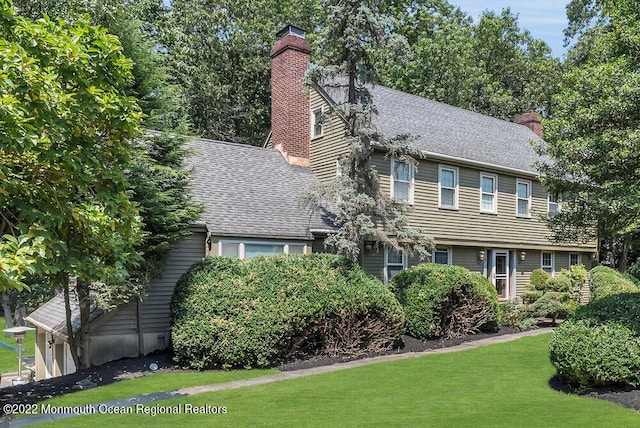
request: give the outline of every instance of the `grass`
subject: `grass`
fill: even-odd
[[[249,426],[253,425],[286,427],[313,426],[391,426],[556,427],[640,426],[640,414],[612,403],[556,392],[548,384],[555,372],[547,356],[550,334],[449,354],[439,354],[360,367],[353,369],[245,388],[202,394],[157,402],[163,406],[189,405],[226,407],[226,414],[185,414],[182,406],[182,414],[149,416],[143,414],[82,416],[55,422],[60,426],[147,426],[168,425],[185,426]]]
[[[0,346],[0,373],[17,371],[18,365],[17,359],[18,355],[17,351],[10,350]],[[23,354],[23,356],[35,356],[35,331],[28,331],[22,346],[27,350]],[[7,337],[0,333],[0,340],[10,345],[17,346],[16,338],[11,337]],[[5,330],[5,321],[4,317],[0,317],[0,329]]]
[[[235,370],[231,371],[179,372],[153,374],[137,378],[125,380],[112,384],[60,396],[41,402],[54,406],[76,406],[113,400],[157,392],[178,390],[182,388],[194,386],[220,383],[243,379],[248,379],[277,373],[277,370]]]

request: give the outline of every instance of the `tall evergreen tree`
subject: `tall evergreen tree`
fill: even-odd
[[[351,150],[342,162],[342,174],[333,182],[316,190],[309,195],[308,200],[316,206],[327,199],[336,216],[337,233],[329,235],[324,243],[354,261],[358,260],[365,239],[374,241],[377,245],[416,252],[422,257],[426,257],[432,245],[431,239],[423,232],[408,226],[408,206],[381,193],[378,174],[371,162],[375,142],[389,154],[405,161],[412,161],[411,155],[403,138],[392,140],[377,132],[372,122],[376,109],[368,87],[375,82],[376,75],[371,54],[372,50],[385,48],[396,52],[405,47],[405,40],[389,31],[395,24],[392,17],[381,12],[381,2],[374,0],[333,0],[328,3],[329,19],[320,45],[324,60],[322,64],[310,67],[307,77],[309,83],[339,87],[346,92],[345,101],[339,105],[345,120],[345,135]],[[346,76],[346,85],[343,80],[337,76]]]

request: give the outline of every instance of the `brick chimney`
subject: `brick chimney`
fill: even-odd
[[[311,51],[311,46],[305,38],[305,31],[289,24],[276,34],[277,40],[271,52],[271,146],[282,153],[289,164],[309,167],[310,117],[308,96],[302,83],[302,79],[310,63]]]
[[[541,120],[542,116],[536,112],[529,112],[514,118],[514,123],[520,124],[526,126],[530,129],[537,135],[541,138],[543,138],[543,129],[541,124]]]

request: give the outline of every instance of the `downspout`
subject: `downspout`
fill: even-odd
[[[138,352],[139,356],[143,356],[144,343],[142,327],[141,314],[141,302],[138,298],[136,305],[136,326],[138,338]]]

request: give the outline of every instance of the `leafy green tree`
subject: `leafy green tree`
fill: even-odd
[[[97,280],[118,282],[127,276],[129,268],[140,260],[134,245],[140,241],[140,217],[127,192],[129,185],[125,175],[131,155],[131,148],[127,141],[138,135],[141,114],[135,99],[122,95],[131,76],[131,62],[125,58],[116,38],[82,20],[69,24],[42,19],[36,21],[16,16],[8,0],[0,0],[0,144],[2,190],[0,194],[0,229],[3,235],[0,241],[0,261],[19,267],[2,277],[4,289],[20,287],[26,274],[46,275],[53,285],[65,290],[66,310],[70,314],[68,277],[78,277],[77,291],[83,328],[87,326],[89,308],[88,283]],[[76,366],[82,367],[77,354],[76,339],[68,318],[69,341]]]
[[[550,161],[541,163],[539,167],[545,185],[562,198],[562,211],[548,220],[557,240],[576,242],[598,239],[601,258],[604,252],[611,251],[620,271],[625,271],[633,237],[640,231],[640,186],[640,164],[637,154],[640,150],[640,43],[640,12],[637,1],[602,1],[600,8],[604,19],[598,30],[589,32],[590,48],[579,56],[579,60],[565,64],[567,68],[560,83],[561,90],[554,98],[553,115],[545,124],[546,144],[539,148],[540,153],[548,156]],[[585,49],[578,41],[576,49]]]
[[[352,261],[358,261],[364,239],[371,239],[379,246],[402,248],[426,258],[432,245],[431,239],[423,232],[408,226],[408,206],[380,192],[378,174],[371,161],[375,143],[381,145],[389,154],[405,161],[413,161],[406,144],[406,138],[388,139],[372,127],[372,119],[376,112],[372,97],[367,86],[374,82],[375,70],[371,54],[372,50],[384,48],[396,51],[404,47],[404,39],[388,31],[396,23],[390,15],[381,13],[381,1],[335,0],[328,3],[329,19],[320,46],[326,58],[322,65],[312,65],[306,77],[310,84],[337,86],[347,91],[345,101],[338,106],[345,119],[345,136],[351,150],[342,162],[342,174],[333,182],[316,190],[309,195],[308,201],[317,206],[323,200],[328,200],[336,217],[335,221],[338,231],[328,236],[324,243]],[[347,76],[345,85],[335,76]]]
[[[536,111],[547,114],[559,70],[559,61],[551,57],[551,50],[543,41],[534,39],[528,31],[519,28],[516,16],[507,8],[499,15],[486,11],[475,25],[468,15],[444,1],[405,0],[394,4],[393,13],[400,18],[398,32],[406,37],[409,43],[407,59],[400,62],[397,57],[380,55],[378,61],[381,83],[397,89],[506,120],[528,111]]]
[[[170,14],[161,26],[160,39],[166,50],[168,65],[174,83],[183,90],[187,112],[196,133],[209,138],[258,145],[264,144],[270,126],[270,51],[273,45],[275,31],[290,23],[308,29],[314,29],[323,23],[325,14],[321,0],[306,0],[302,1],[286,0],[277,1],[271,0],[174,0],[172,4]]]

